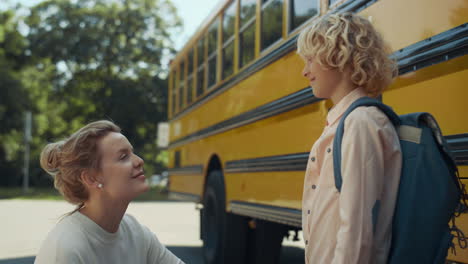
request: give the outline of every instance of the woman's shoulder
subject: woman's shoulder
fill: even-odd
[[[129,214],[125,214],[123,218],[121,223],[121,227],[123,232],[129,232],[134,235],[141,236],[147,236],[149,231],[150,230],[140,223],[133,215]]]
[[[140,233],[142,235],[150,236],[154,236],[154,233],[150,231],[150,229],[146,226],[140,223],[133,215],[129,214],[125,214],[122,220],[122,225],[126,228],[130,229],[134,232]]]
[[[55,260],[59,259],[72,259],[80,256],[79,252],[86,251],[85,245],[86,237],[82,229],[76,221],[73,221],[73,216],[69,215],[59,220],[59,221],[48,234],[42,244],[35,263],[56,263],[48,261],[52,259]]]
[[[79,248],[79,246],[82,242],[87,240],[87,235],[83,226],[79,223],[81,222],[76,220],[74,214],[68,215],[62,218],[50,232],[47,237],[48,242],[53,242],[57,243],[61,247],[65,247],[70,245],[75,248]]]
[[[158,239],[154,233],[146,226],[142,224],[133,216],[129,214],[125,214],[122,220],[122,231],[125,233],[124,236],[128,236],[139,239],[137,240],[147,246],[151,246],[155,244],[159,245],[160,243]]]
[[[121,225],[125,228],[129,228],[133,230],[138,230],[140,231],[144,229],[142,224],[141,226],[140,222],[132,215],[130,214],[125,214],[122,220],[122,221]]]
[[[51,239],[58,240],[73,238],[77,236],[81,236],[83,233],[82,227],[80,225],[79,221],[75,221],[75,217],[72,213],[72,215],[67,215],[60,219],[54,227],[49,233],[48,238],[50,237]]]

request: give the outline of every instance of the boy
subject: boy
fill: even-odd
[[[374,107],[358,107],[346,119],[342,147],[342,187],[340,192],[336,189],[333,168],[333,156],[332,145],[338,123],[342,115],[353,102],[364,96],[377,97],[392,80],[395,70],[395,63],[388,58],[388,50],[382,38],[368,20],[351,13],[330,15],[320,18],[310,27],[305,29],[298,38],[298,54],[306,61],[302,75],[308,79],[316,97],[330,99],[334,105],[327,115],[327,123],[321,136],[314,144],[310,153],[304,182],[303,201],[303,227],[306,263],[311,264],[349,263],[350,264],[385,263],[390,250],[392,218],[396,201],[401,169],[401,151],[396,130],[384,113]]]

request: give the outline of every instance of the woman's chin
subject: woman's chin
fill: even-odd
[[[138,194],[144,193],[150,190],[150,188],[149,184],[145,181],[141,187],[141,192]]]
[[[142,194],[149,191],[150,189],[149,184],[145,182],[140,185],[142,186],[138,186],[138,188],[139,189],[135,190],[132,200],[136,198]]]

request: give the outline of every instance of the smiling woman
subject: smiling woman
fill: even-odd
[[[144,161],[133,152],[133,148],[118,126],[111,122],[103,120],[91,123],[82,128],[64,140],[46,145],[41,154],[41,167],[54,177],[54,184],[67,201],[77,205],[77,209],[64,217],[49,234],[42,246],[35,263],[183,263],[159,242],[156,236],[147,228],[139,224],[135,218],[125,214],[129,203],[136,197],[149,189],[145,179],[143,167]]]

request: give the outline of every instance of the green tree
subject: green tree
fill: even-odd
[[[166,120],[167,94],[165,75],[167,70],[161,61],[175,50],[169,33],[180,28],[181,23],[171,2],[167,0],[47,0],[30,9],[29,17],[21,18],[12,10],[0,12],[0,117],[2,124],[0,128],[0,176],[0,185],[17,185],[21,183],[21,169],[23,161],[23,124],[25,111],[33,111],[33,139],[31,143],[31,184],[50,184],[51,180],[39,167],[39,154],[45,143],[62,138],[90,121],[109,118],[119,124],[139,155],[145,159],[147,169],[150,173],[164,169],[165,160],[156,146],[157,123]],[[25,23],[27,36],[21,35],[18,29],[22,18]]]
[[[27,44],[26,39],[18,32],[18,21],[15,20],[15,12],[12,10],[0,12],[0,118],[1,122],[0,131],[0,171],[4,177],[0,177],[0,185],[10,185],[17,184],[21,175],[16,168],[21,168],[20,157],[21,157],[22,143],[23,114],[30,104],[25,87],[21,83],[20,73],[25,64],[25,52]]]
[[[35,184],[40,182],[51,183],[50,179],[45,177],[43,173],[39,173],[39,164],[38,159],[40,150],[43,145],[43,138],[62,135],[66,128],[61,116],[65,108],[63,103],[52,100],[53,90],[52,80],[55,73],[55,66],[47,59],[34,59],[29,55],[28,41],[19,31],[19,23],[21,19],[14,10],[10,10],[0,13],[0,117],[1,121],[0,132],[0,178],[0,185],[21,185],[22,176],[24,141],[24,115],[26,111],[32,111],[34,119],[34,136],[31,143],[31,158],[32,177],[31,182]]]
[[[55,103],[63,106],[61,115],[66,125],[67,134],[88,122],[100,119],[111,119],[121,126],[124,134],[128,137],[138,154],[142,155],[150,171],[162,169],[163,165],[156,159],[159,152],[156,146],[157,123],[166,120],[167,96],[165,74],[166,70],[161,62],[164,57],[174,52],[170,32],[180,27],[181,23],[171,2],[166,0],[83,0],[78,1],[50,0],[41,3],[31,9],[31,15],[25,20],[29,28],[28,41],[33,58],[48,59],[57,71],[51,81],[53,85],[53,96]]]

